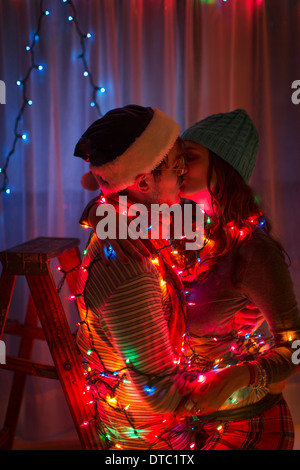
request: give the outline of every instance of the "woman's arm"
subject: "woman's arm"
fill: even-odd
[[[293,341],[300,338],[300,315],[289,270],[283,255],[277,245],[264,234],[258,234],[244,246],[244,255],[247,263],[242,282],[243,291],[247,298],[257,306],[264,316],[274,340],[274,345],[271,350],[262,356],[258,360],[267,372],[267,383],[271,384],[285,380],[296,371],[297,365],[293,364],[292,357],[293,352],[292,345]]]
[[[267,236],[262,234],[247,242],[242,248],[245,261],[245,269],[242,281],[243,291],[251,303],[255,304],[266,320],[274,339],[274,344],[271,349],[260,355],[253,362],[234,366],[221,370],[217,373],[213,372],[209,373],[193,393],[187,403],[188,408],[192,407],[188,414],[194,414],[198,406],[201,414],[207,414],[218,410],[234,391],[251,384],[256,385],[262,384],[268,388],[270,393],[281,393],[284,387],[284,381],[300,368],[292,360],[293,350],[292,345],[294,340],[300,339],[300,317],[293,286],[288,267],[280,250]],[[177,411],[182,413],[186,404],[182,402]]]

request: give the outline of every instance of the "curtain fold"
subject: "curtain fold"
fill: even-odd
[[[226,1],[171,0],[74,0],[81,29],[84,34],[90,32],[93,37],[85,40],[87,61],[96,85],[105,88],[105,93],[98,93],[97,100],[103,114],[112,108],[132,103],[160,108],[178,121],[182,130],[210,114],[245,108],[256,124],[260,134],[261,142],[256,166],[250,183],[261,197],[274,228],[275,235],[279,237],[292,259],[291,271],[298,299],[300,299],[300,256],[299,229],[300,171],[299,148],[300,107],[291,102],[291,83],[300,78],[299,48],[300,0],[230,0]],[[34,103],[27,107],[19,126],[20,132],[28,132],[29,142],[18,141],[8,168],[10,195],[2,194],[0,198],[0,249],[3,250],[38,236],[77,237],[81,240],[80,250],[84,249],[88,234],[77,223],[85,204],[96,194],[84,191],[80,185],[80,177],[88,168],[86,163],[73,156],[74,145],[90,123],[99,118],[96,107],[91,107],[92,89],[81,59],[80,39],[73,22],[68,20],[71,7],[60,0],[44,0],[43,6],[51,12],[44,18],[36,48],[36,62],[44,65],[44,71],[33,70],[28,85],[28,97]],[[6,156],[11,149],[15,119],[22,103],[22,90],[15,83],[24,76],[30,64],[30,55],[25,48],[31,42],[40,11],[40,0],[0,0],[0,79],[6,83],[6,105],[0,105],[0,167],[4,166]],[[53,438],[73,428],[59,384],[40,383],[41,379],[29,378],[18,430],[18,436],[35,440]],[[12,304],[14,317],[23,321],[28,295],[24,282],[16,287],[17,298]],[[10,375],[0,373],[0,420],[4,417]],[[76,325],[75,311],[63,297],[62,301],[69,319]],[[44,345],[37,343],[34,352],[44,359],[51,359]],[[294,405],[293,414],[300,423],[300,414]],[[16,344],[7,338],[8,346],[17,350]]]

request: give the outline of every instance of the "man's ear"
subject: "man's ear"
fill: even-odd
[[[138,176],[137,176],[135,181],[135,185],[136,189],[143,193],[147,193],[152,189],[153,181],[153,175],[149,174],[142,174]]]

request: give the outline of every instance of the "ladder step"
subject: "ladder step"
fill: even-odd
[[[54,366],[26,359],[13,357],[8,355],[6,358],[6,364],[1,364],[0,367],[4,369],[11,370],[23,373],[29,375],[59,380],[59,377]]]
[[[7,250],[0,252],[0,260],[7,273],[11,275],[48,275],[48,270],[47,265],[48,261],[78,246],[81,240],[74,238],[59,238],[39,237],[30,241],[29,241]]]
[[[39,237],[11,248],[1,252],[0,257],[11,256],[14,254],[45,254],[49,260],[79,245],[80,240],[76,238]]]

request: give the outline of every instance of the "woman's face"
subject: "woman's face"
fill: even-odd
[[[207,177],[209,165],[209,150],[200,144],[190,141],[185,141],[186,153],[186,172],[183,176],[183,181],[180,190],[180,196],[183,198],[187,198],[192,200],[199,204],[210,205],[210,195],[207,186]],[[213,171],[211,183],[211,188],[213,188],[216,182],[216,176],[214,171]]]

